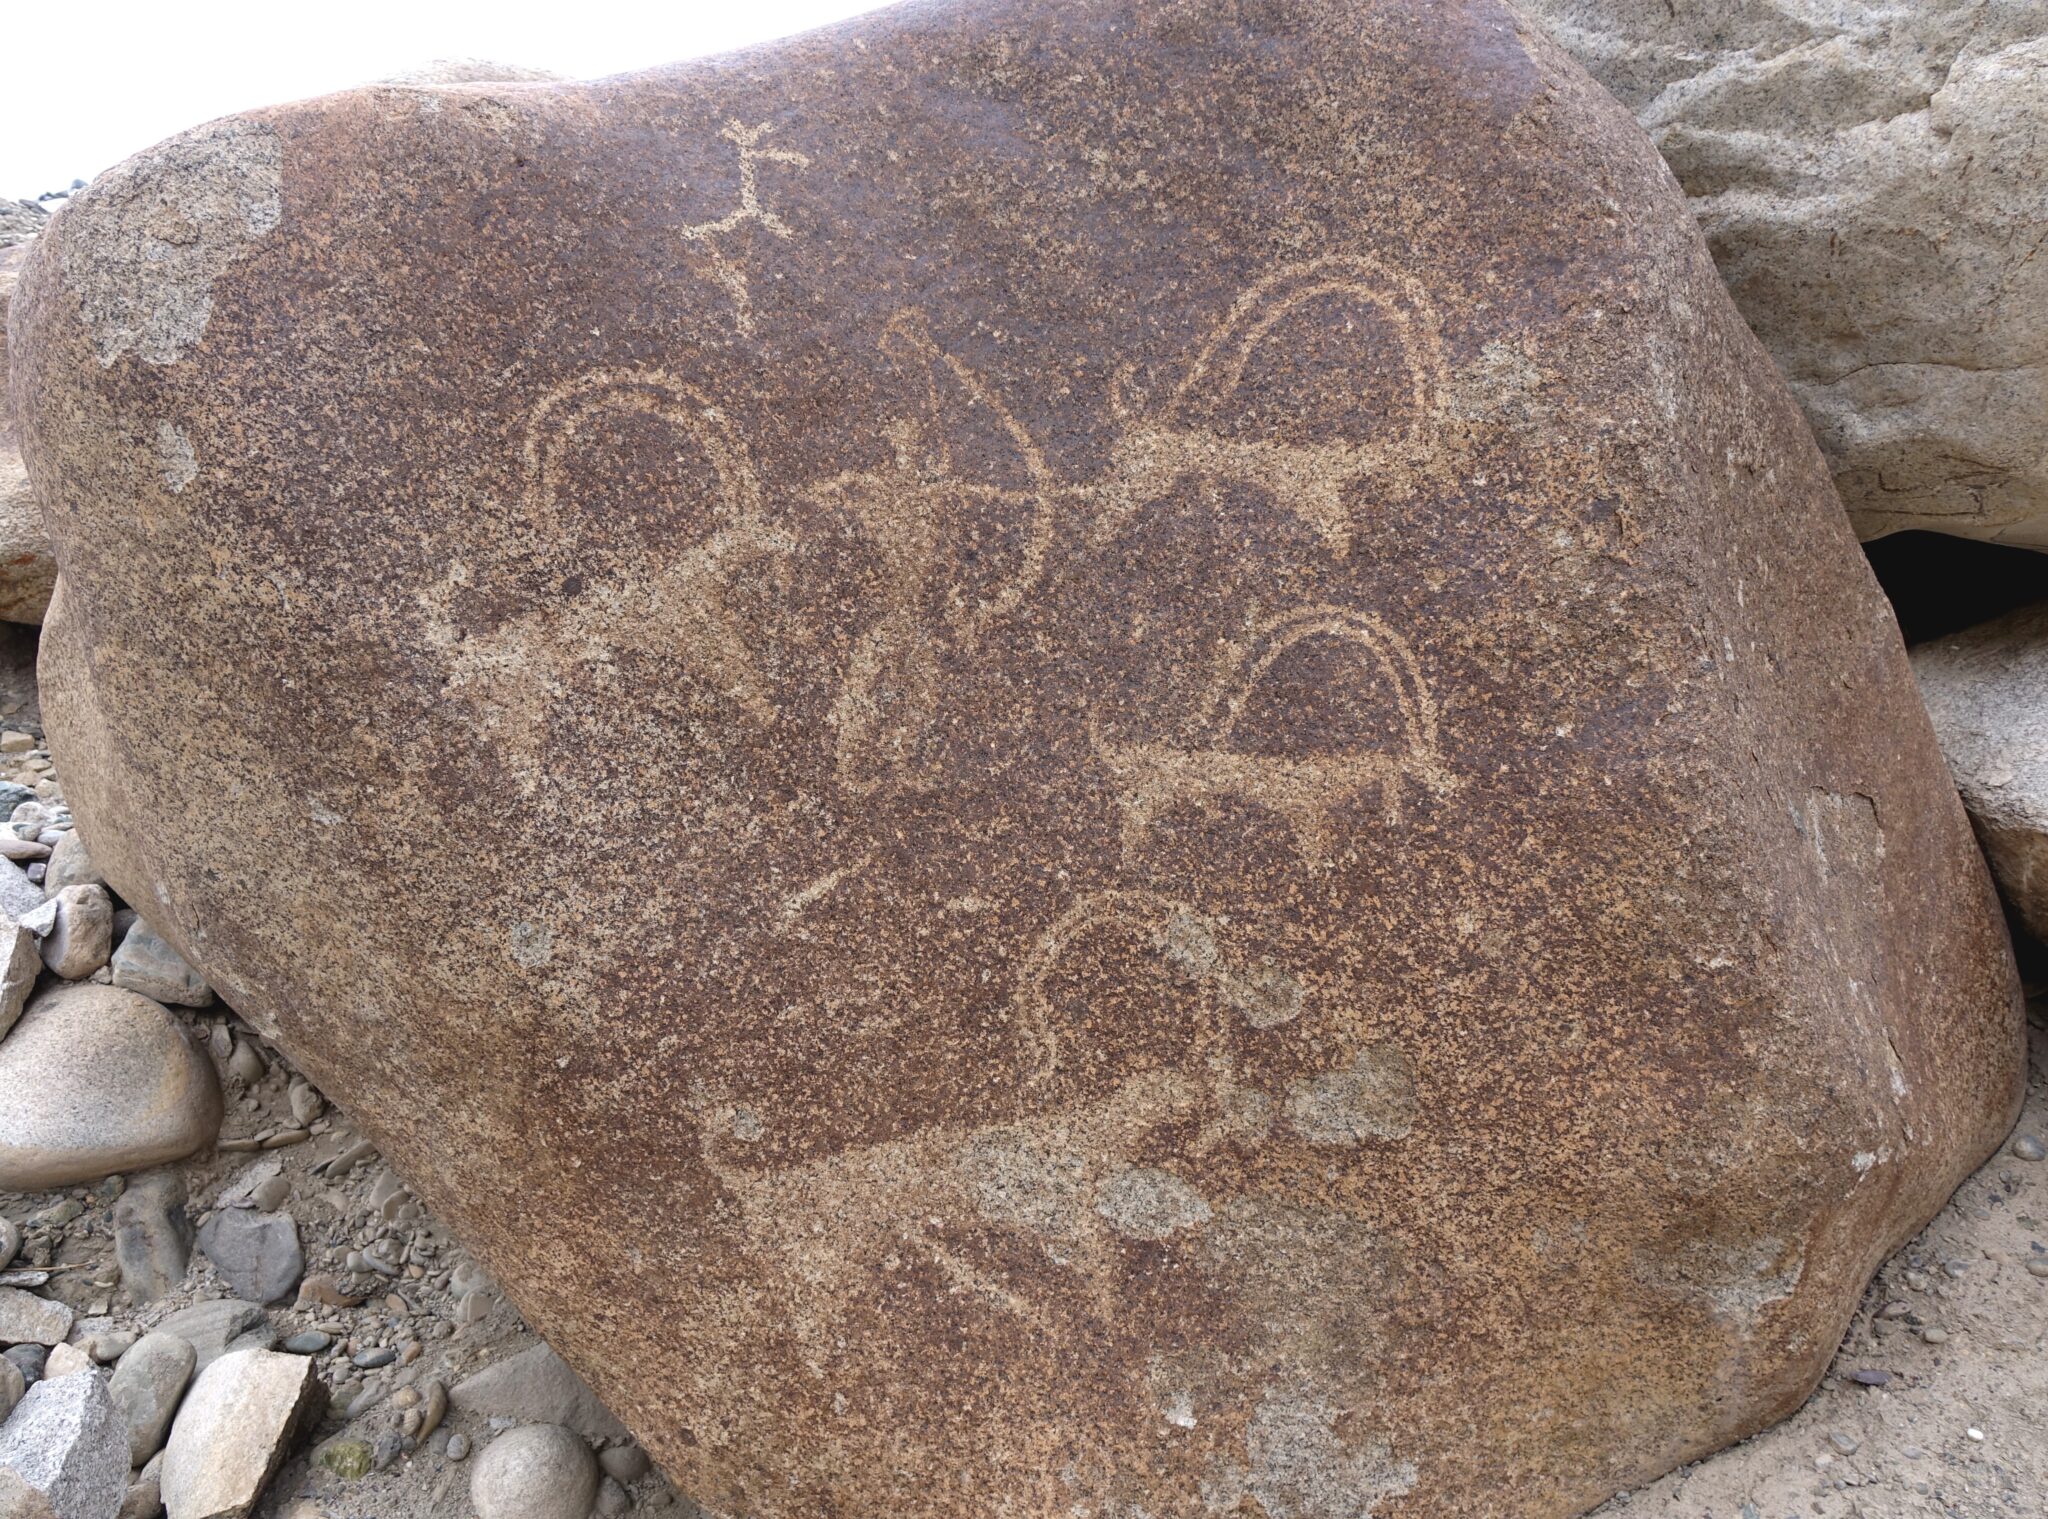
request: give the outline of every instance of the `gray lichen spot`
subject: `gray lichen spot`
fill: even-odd
[[[1046,1149],[1022,1129],[998,1129],[977,1134],[960,1152],[956,1162],[973,1189],[978,1211],[990,1221],[1050,1234],[1068,1233],[1086,1205],[1086,1162],[1076,1153]]]
[[[1413,1463],[1395,1461],[1385,1439],[1372,1439],[1353,1449],[1336,1433],[1337,1411],[1324,1401],[1298,1389],[1271,1388],[1265,1393],[1246,1430],[1246,1465],[1226,1467],[1202,1483],[1203,1501],[1212,1514],[1238,1514],[1247,1496],[1255,1500],[1268,1519],[1369,1519],[1385,1500],[1411,1492],[1417,1479]]]
[[[195,452],[188,436],[175,423],[166,420],[158,422],[157,441],[161,475],[171,493],[180,493],[196,477],[198,470]]]
[[[747,1143],[757,1142],[764,1136],[765,1128],[758,1114],[751,1108],[744,1106],[736,1106],[733,1111],[729,1127],[735,1138]]]
[[[513,924],[508,935],[510,953],[513,960],[524,968],[533,969],[546,964],[553,956],[551,931],[547,927],[526,922]]]
[[[1266,962],[1247,970],[1239,970],[1226,959],[1211,929],[1194,915],[1179,911],[1168,920],[1159,939],[1161,954],[1174,969],[1193,980],[1212,981],[1222,997],[1256,1029],[1274,1028],[1300,1015],[1304,995],[1295,977]]]
[[[1404,1055],[1393,1045],[1383,1044],[1361,1049],[1349,1066],[1290,1084],[1285,1111],[1291,1124],[1303,1138],[1314,1144],[1353,1145],[1367,1139],[1401,1139],[1413,1130],[1417,1109],[1412,1072]]]
[[[1094,1209],[1120,1233],[1130,1238],[1152,1241],[1162,1240],[1180,1230],[1198,1227],[1213,1217],[1209,1205],[1188,1183],[1168,1172],[1154,1168],[1138,1168],[1122,1172],[1103,1186]]]
[[[282,145],[272,128],[231,119],[196,129],[119,166],[103,176],[67,209],[60,241],[64,283],[76,296],[100,363],[107,366],[130,352],[148,364],[174,364],[202,337],[212,314],[215,279],[282,221]]]

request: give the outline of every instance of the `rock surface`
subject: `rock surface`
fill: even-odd
[[[56,987],[35,998],[0,1047],[0,1188],[31,1191],[143,1169],[186,1155],[212,1142],[223,1114],[215,1070],[161,1006],[128,991],[87,983]]]
[[[198,1246],[240,1298],[264,1304],[293,1296],[305,1268],[295,1221],[289,1215],[242,1207],[225,1207],[216,1212],[198,1231]]]
[[[161,1470],[161,1494],[170,1519],[242,1519],[254,1505],[298,1434],[321,1410],[321,1384],[307,1360],[267,1350],[249,1349],[225,1354],[197,1376],[177,1413]]]
[[[529,1425],[506,1432],[482,1451],[472,1471],[470,1493],[477,1519],[589,1519],[599,1486],[599,1471],[590,1449],[576,1433],[557,1425]]]
[[[57,571],[20,452],[19,442],[6,405],[0,405],[0,620],[40,624],[52,593]],[[0,201],[0,379],[7,371],[8,308],[25,252],[24,247],[46,220],[37,207],[32,218],[8,219],[11,209],[29,204]]]
[[[39,949],[46,968],[63,980],[82,980],[107,963],[111,952],[113,905],[105,889],[96,885],[71,885],[57,892],[48,902],[55,915]]]
[[[234,1299],[212,1299],[193,1304],[166,1317],[159,1326],[162,1332],[175,1334],[192,1345],[196,1353],[196,1370],[202,1372],[223,1355],[249,1349],[268,1350],[277,1343],[275,1330],[261,1305]]]
[[[23,1519],[113,1519],[125,1494],[129,1469],[126,1438],[105,1385],[97,1375],[80,1375],[40,1382],[31,1387],[0,1429],[0,1514]]]
[[[58,1301],[38,1296],[17,1287],[0,1286],[0,1344],[10,1345],[24,1343],[53,1346],[63,1343],[70,1330],[74,1316],[72,1309]]]
[[[184,1281],[195,1237],[186,1207],[186,1189],[175,1171],[165,1170],[135,1179],[124,1189],[113,1210],[115,1260],[124,1294],[130,1303],[141,1304],[156,1301]]]
[[[1798,410],[1734,313],[1666,171],[1617,107],[1505,9],[1382,1],[1187,8],[1088,1],[896,9],[814,39],[596,85],[368,91],[217,122],[102,176],[37,244],[20,293],[17,397],[65,577],[44,636],[43,712],[100,868],[244,1018],[336,1100],[698,1502],[755,1516],[1277,1510],[1562,1516],[1780,1416],[1814,1385],[1868,1275],[2003,1133],[2018,1093],[2018,1013],[2002,921],[1889,623]],[[171,829],[202,761],[237,778],[202,830]],[[555,1218],[606,1217],[565,1270]]]
[[[2048,605],[2025,609],[1959,633],[1917,645],[1911,655],[1915,675],[1952,774],[2004,896],[2033,936],[2048,939]]]
[[[127,929],[111,959],[111,983],[168,1005],[202,1007],[213,1001],[211,991],[201,976],[145,922],[139,920]]]
[[[2048,5],[2039,0],[1738,0],[1731,4],[1667,5],[1658,0],[1529,0],[1528,9],[1639,117],[1685,187],[1738,306],[1784,370],[1816,430],[1852,519],[1864,538],[1915,527],[2048,549],[2048,261],[2037,256],[2048,189]]]
[[[196,1354],[191,1344],[177,1335],[158,1331],[144,1336],[119,1359],[108,1388],[127,1432],[130,1466],[142,1466],[161,1449],[179,1402],[196,1368]]]
[[[560,1424],[591,1440],[619,1441],[627,1438],[626,1430],[575,1372],[548,1345],[537,1345],[485,1368],[464,1379],[449,1391],[450,1402],[458,1409],[529,1424]]]

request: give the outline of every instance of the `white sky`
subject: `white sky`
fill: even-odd
[[[27,199],[93,175],[178,130],[233,111],[319,94],[408,70],[439,57],[474,57],[591,78],[719,51],[796,32],[880,7],[884,0],[681,0],[636,5],[599,0],[494,0],[268,0],[158,0],[144,4],[105,0],[0,0],[0,196]]]

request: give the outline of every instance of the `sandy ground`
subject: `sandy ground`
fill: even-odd
[[[2016,1157],[2010,1138],[1913,1242],[1879,1270],[1821,1388],[1794,1416],[1765,1432],[1596,1510],[1600,1519],[1995,1519],[2048,1517],[2048,1278],[2029,1273],[2029,1261],[2048,1263],[2048,1164]],[[2048,1002],[2030,1008],[2030,1086],[2017,1135],[2048,1137]]]

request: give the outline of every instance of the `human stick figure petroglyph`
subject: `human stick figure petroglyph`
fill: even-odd
[[[761,123],[751,127],[732,119],[720,134],[737,148],[740,178],[738,206],[721,218],[680,227],[677,234],[687,243],[702,244],[714,279],[727,291],[734,303],[736,325],[742,334],[751,336],[754,330],[751,289],[744,269],[727,257],[718,240],[749,223],[757,224],[771,235],[788,240],[794,231],[760,200],[759,165],[763,160],[806,169],[811,161],[806,154],[792,150],[762,146],[762,141],[772,129],[772,123]]]

